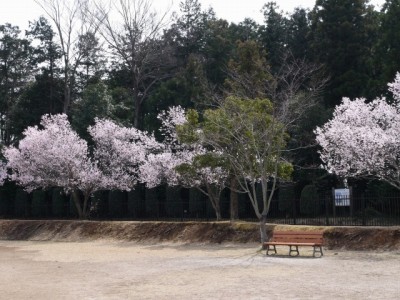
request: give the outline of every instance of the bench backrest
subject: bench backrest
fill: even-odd
[[[286,242],[291,243],[289,242],[304,243],[313,243],[322,245],[323,243],[323,231],[274,231],[272,237],[270,241],[273,242]]]

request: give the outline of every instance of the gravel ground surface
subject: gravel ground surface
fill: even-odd
[[[400,251],[382,252],[325,250],[324,258],[312,258],[312,249],[300,248],[301,257],[287,257],[287,247],[280,247],[276,257],[265,257],[265,251],[259,251],[259,244],[179,244],[173,243],[153,244],[107,241],[90,242],[48,242],[26,241],[0,241],[0,299],[177,299],[364,299],[400,299]]]

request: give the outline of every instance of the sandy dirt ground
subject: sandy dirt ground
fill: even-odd
[[[287,256],[287,247],[279,248],[277,257],[265,257],[265,251],[260,252],[258,244],[197,244],[193,245],[172,243],[150,244],[108,241],[78,242],[0,241],[0,299],[264,299],[400,299],[400,251],[382,252],[325,250],[324,258],[312,258],[312,252],[306,248],[300,249],[301,257],[293,258]]]

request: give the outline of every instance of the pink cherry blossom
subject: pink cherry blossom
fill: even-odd
[[[73,193],[75,202],[80,217],[85,217],[87,210],[87,205],[91,194],[97,190],[103,188],[107,180],[97,166],[97,164],[90,159],[87,142],[82,139],[73,131],[65,114],[58,115],[44,115],[40,123],[42,128],[36,126],[27,128],[23,133],[24,137],[19,143],[18,147],[11,146],[4,149],[3,153],[7,161],[7,166],[11,171],[11,179],[29,191],[39,188],[62,187],[66,193]],[[83,205],[78,197],[78,191],[82,192],[84,196]]]
[[[154,137],[146,132],[133,128],[124,127],[117,124],[110,120],[106,120],[96,119],[95,125],[91,126],[88,130],[92,137],[95,144],[94,157],[103,172],[107,178],[107,189],[131,190],[138,182],[143,182],[146,178],[141,178],[140,172],[142,165],[148,162],[148,155],[159,152],[163,149],[163,145],[157,142]]]
[[[323,126],[315,130],[317,143],[321,146],[320,156],[324,167],[327,171],[344,177],[373,176],[385,181],[400,189],[400,140],[399,136],[400,128],[400,108],[397,103],[389,104],[385,98],[379,98],[368,103],[363,98],[352,100],[344,98],[342,104],[336,107],[332,119]],[[395,81],[389,84],[389,90],[393,93],[394,99],[400,100],[400,75],[397,74]]]

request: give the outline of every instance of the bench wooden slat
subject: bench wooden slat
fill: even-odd
[[[298,246],[312,246],[314,249],[313,257],[316,253],[320,253],[321,257],[323,255],[322,251],[323,237],[323,231],[274,231],[271,240],[263,244],[267,247],[267,256],[270,249],[276,253],[275,245],[285,245],[290,247],[289,254],[290,256],[293,252],[299,255]],[[271,245],[273,248],[269,249]]]
[[[321,244],[317,243],[302,243],[292,242],[288,243],[280,242],[267,242],[264,244],[275,245],[285,245],[302,246],[318,246]]]

